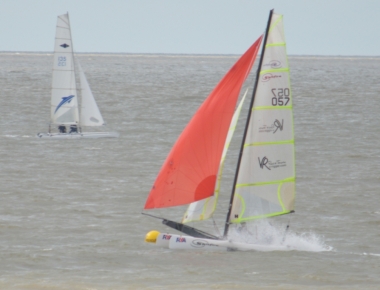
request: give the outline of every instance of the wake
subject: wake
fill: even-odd
[[[325,244],[323,238],[312,232],[306,233],[297,233],[293,231],[285,225],[279,225],[263,220],[257,222],[231,228],[230,237],[233,242],[238,242],[262,246],[268,251],[272,250],[275,251],[294,250],[299,251],[316,252],[331,251],[333,248]]]

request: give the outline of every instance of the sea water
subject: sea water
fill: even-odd
[[[244,289],[378,289],[380,284],[380,126],[380,84],[378,80],[380,58],[299,56],[289,56],[293,97],[297,177],[295,213],[248,225],[245,235],[231,227],[231,237],[237,240],[277,246],[289,246],[291,251],[249,252],[223,252],[177,251],[158,248],[144,242],[144,236],[150,230],[176,232],[164,227],[159,220],[141,215],[147,195],[162,164],[175,141],[198,107],[237,59],[236,55],[147,55],[125,54],[77,54],[109,130],[121,133],[119,139],[45,140],[35,138],[36,132],[47,132],[50,115],[51,79],[53,56],[47,53],[0,53],[0,161],[1,165],[0,222],[0,289]],[[216,234],[222,232],[244,120],[240,120],[225,166],[220,205],[213,221],[192,225]],[[185,207],[148,211],[155,215],[180,221]],[[253,86],[255,68],[243,88]]]

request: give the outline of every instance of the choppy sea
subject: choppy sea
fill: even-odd
[[[250,225],[250,231],[269,243],[285,242],[293,251],[249,252],[225,252],[179,251],[158,248],[144,242],[145,234],[151,230],[168,231],[158,220],[141,215],[145,200],[163,161],[177,138],[198,107],[237,59],[236,55],[77,54],[109,130],[121,133],[118,139],[47,140],[35,138],[36,133],[47,131],[49,121],[51,80],[53,56],[49,53],[27,53],[1,52],[0,57],[0,166],[0,289],[71,289],[75,290],[104,289],[380,289],[380,81],[380,57],[343,57],[289,56],[293,96],[296,154],[297,192],[295,213]],[[231,188],[239,141],[233,142],[228,156],[221,190],[227,194],[215,215],[215,228],[211,221],[193,226],[216,232],[221,230],[227,205],[223,207]],[[180,222],[185,207],[148,212]],[[244,87],[252,87],[255,67]],[[242,120],[235,135],[237,140],[241,137]],[[287,224],[290,230],[284,235]]]

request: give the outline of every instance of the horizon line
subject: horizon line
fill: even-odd
[[[126,55],[160,55],[169,56],[173,55],[178,56],[239,56],[242,54],[234,53],[171,53],[149,52],[74,52],[74,54],[103,54]],[[371,57],[380,58],[380,55],[331,55],[325,54],[327,55],[321,54],[288,54],[288,56],[293,57]],[[0,53],[19,54],[46,54],[51,55],[49,54],[54,54],[54,51],[11,51],[3,50],[5,51],[0,51]]]

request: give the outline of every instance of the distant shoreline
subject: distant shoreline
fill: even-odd
[[[94,55],[112,56],[135,57],[196,57],[231,57],[235,58],[240,56],[240,54],[207,54],[171,53],[125,53],[117,52],[113,53],[107,52],[76,52],[76,55],[87,55],[85,56]],[[288,55],[289,58],[313,58],[317,59],[330,58],[328,59],[337,58],[342,59],[353,58],[380,59],[380,55],[378,56],[373,56],[351,55]],[[53,52],[44,52],[22,51],[0,51],[0,54],[23,55],[46,55],[48,56],[53,55]]]

